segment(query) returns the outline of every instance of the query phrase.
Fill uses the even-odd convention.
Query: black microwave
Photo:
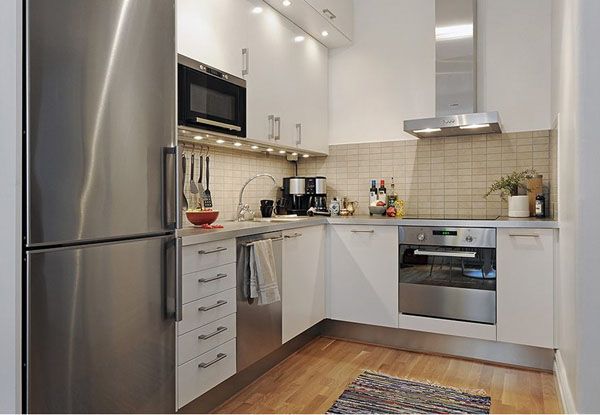
[[[178,125],[192,127],[240,137],[246,137],[246,81],[242,79],[209,66],[182,55],[178,55]]]

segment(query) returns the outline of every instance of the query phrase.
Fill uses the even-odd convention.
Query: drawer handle
[[[220,273],[216,275],[216,276],[208,278],[202,278],[198,279],[198,282],[201,283],[205,283],[210,282],[221,279],[225,278],[229,275],[228,274]]]
[[[213,337],[219,334],[228,330],[227,327],[221,326],[214,331],[214,332],[207,334],[198,336],[198,339],[201,340],[205,340]]]
[[[207,368],[212,365],[222,360],[227,357],[227,354],[223,353],[219,353],[216,358],[209,362],[204,362],[199,364],[198,367],[201,368]]]
[[[285,235],[284,237],[287,239],[295,238],[303,236],[303,234],[299,233],[295,233],[292,235]]]
[[[198,308],[198,311],[208,311],[215,308],[222,306],[228,303],[229,302],[222,300],[218,300],[217,303],[210,306],[203,306]]]
[[[375,233],[375,231],[373,230],[351,230],[352,233]]]
[[[207,250],[202,250],[198,251],[198,254],[203,255],[215,253],[222,252],[227,250],[227,248],[223,247],[218,247],[214,249],[206,251]]]
[[[510,237],[517,237],[534,238],[538,238],[541,236],[537,234],[509,234]]]

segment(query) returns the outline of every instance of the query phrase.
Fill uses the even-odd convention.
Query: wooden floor
[[[491,413],[556,413],[560,411],[553,374],[512,368],[466,360],[404,351],[383,347],[325,338],[318,338],[268,372],[217,409],[216,413],[325,413],[346,387],[366,368],[394,376],[418,380],[428,380],[439,384],[470,389],[484,389],[492,398]]]

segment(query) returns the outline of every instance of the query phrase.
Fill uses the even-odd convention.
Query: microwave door
[[[226,81],[201,72],[193,71],[188,71],[185,84],[186,89],[183,107],[187,109],[185,116],[186,124],[215,131],[241,136],[245,136],[245,89]]]

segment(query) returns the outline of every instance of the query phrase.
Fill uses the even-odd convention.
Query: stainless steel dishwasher
[[[282,343],[282,301],[267,305],[258,305],[257,299],[248,299],[245,294],[247,259],[252,243],[259,240],[271,239],[273,246],[279,289],[281,295],[282,279],[282,243],[283,237],[280,231],[238,238],[236,246],[237,256],[237,353],[237,372],[241,371],[280,347]]]

